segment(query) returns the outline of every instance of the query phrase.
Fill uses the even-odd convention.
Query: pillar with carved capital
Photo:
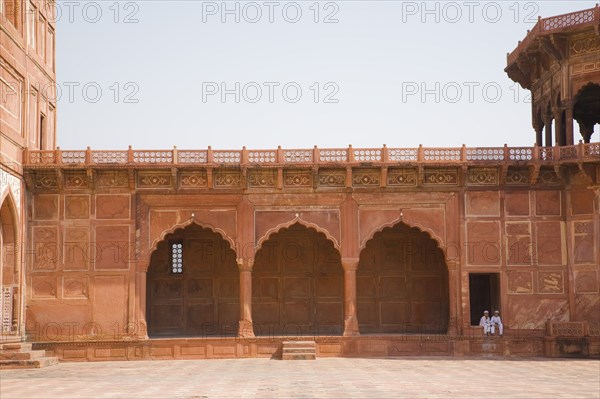
[[[566,132],[564,128],[564,125],[562,109],[558,107],[552,107],[553,116],[555,121],[555,145],[560,146],[565,145],[566,139]]]
[[[252,318],[252,274],[251,274],[254,261],[253,259],[237,259],[237,263],[240,275],[240,318],[238,330],[238,337],[245,338],[250,338],[254,337]]]
[[[355,336],[359,335],[358,321],[357,316],[356,282],[356,271],[358,266],[359,260],[358,258],[342,258],[342,266],[344,270],[344,336]]]
[[[459,260],[447,260],[446,263],[448,268],[449,300],[449,321],[447,334],[453,336],[458,335],[458,298],[460,294],[458,287],[459,283],[458,278],[459,274],[458,272]]]
[[[548,147],[552,147],[553,143],[552,142],[552,122],[553,118],[551,114],[550,114],[546,116],[544,124],[545,124],[545,146]]]
[[[566,121],[565,120],[566,128],[566,144],[567,146],[571,145],[574,145],[574,129],[573,120],[574,122],[573,113],[573,108],[571,103],[568,103],[565,111],[566,111],[565,115]]]
[[[543,147],[543,139],[542,141],[543,133],[543,125],[540,124],[540,125],[535,126],[536,138],[536,145],[541,147],[542,145]]]

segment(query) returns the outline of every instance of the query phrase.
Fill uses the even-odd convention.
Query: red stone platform
[[[480,335],[454,337],[446,335],[366,335],[350,337],[337,336],[305,337],[288,337],[284,336],[247,338],[228,337],[194,338],[162,338],[134,341],[58,342],[34,343],[34,349],[44,349],[49,355],[58,357],[62,361],[164,360],[173,359],[210,359],[263,357],[281,359],[283,342],[292,340],[316,342],[316,357],[381,357],[426,356],[541,357],[567,357],[600,358],[600,337],[547,337],[542,334],[514,335],[506,335],[502,337],[484,337]]]

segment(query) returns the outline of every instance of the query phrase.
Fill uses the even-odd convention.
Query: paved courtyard
[[[262,359],[151,361],[79,363],[63,363],[49,368],[30,370],[10,370],[0,372],[0,395],[1,399],[16,398],[218,398],[222,397],[279,398],[322,398],[486,398],[600,398],[600,360],[559,360],[537,359],[515,360],[415,358],[371,359],[322,358],[315,361],[286,361]]]

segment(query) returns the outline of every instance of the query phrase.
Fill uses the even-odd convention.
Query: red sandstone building
[[[599,7],[540,20],[508,58],[507,75],[532,93],[532,119],[538,146],[490,148],[370,148],[241,150],[73,151],[55,150],[54,105],[38,88],[54,85],[54,28],[47,13],[53,3],[4,0],[0,45],[0,84],[13,94],[1,106],[2,342],[30,341],[64,360],[278,356],[283,341],[292,336],[315,341],[318,356],[387,356],[413,354],[583,355],[600,355],[600,144],[591,142],[593,125],[600,122],[600,12]],[[484,309],[502,311],[505,337],[483,337],[478,323]],[[576,126],[584,140],[576,144]]]

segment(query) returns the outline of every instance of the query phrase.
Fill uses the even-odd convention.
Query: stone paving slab
[[[22,370],[9,370],[0,372],[0,395],[1,399],[18,398],[293,398],[502,398],[600,398],[600,360],[502,359],[471,359],[421,358],[389,358],[369,359],[323,358],[311,361],[287,361],[264,359],[194,360],[66,363],[44,369]]]

